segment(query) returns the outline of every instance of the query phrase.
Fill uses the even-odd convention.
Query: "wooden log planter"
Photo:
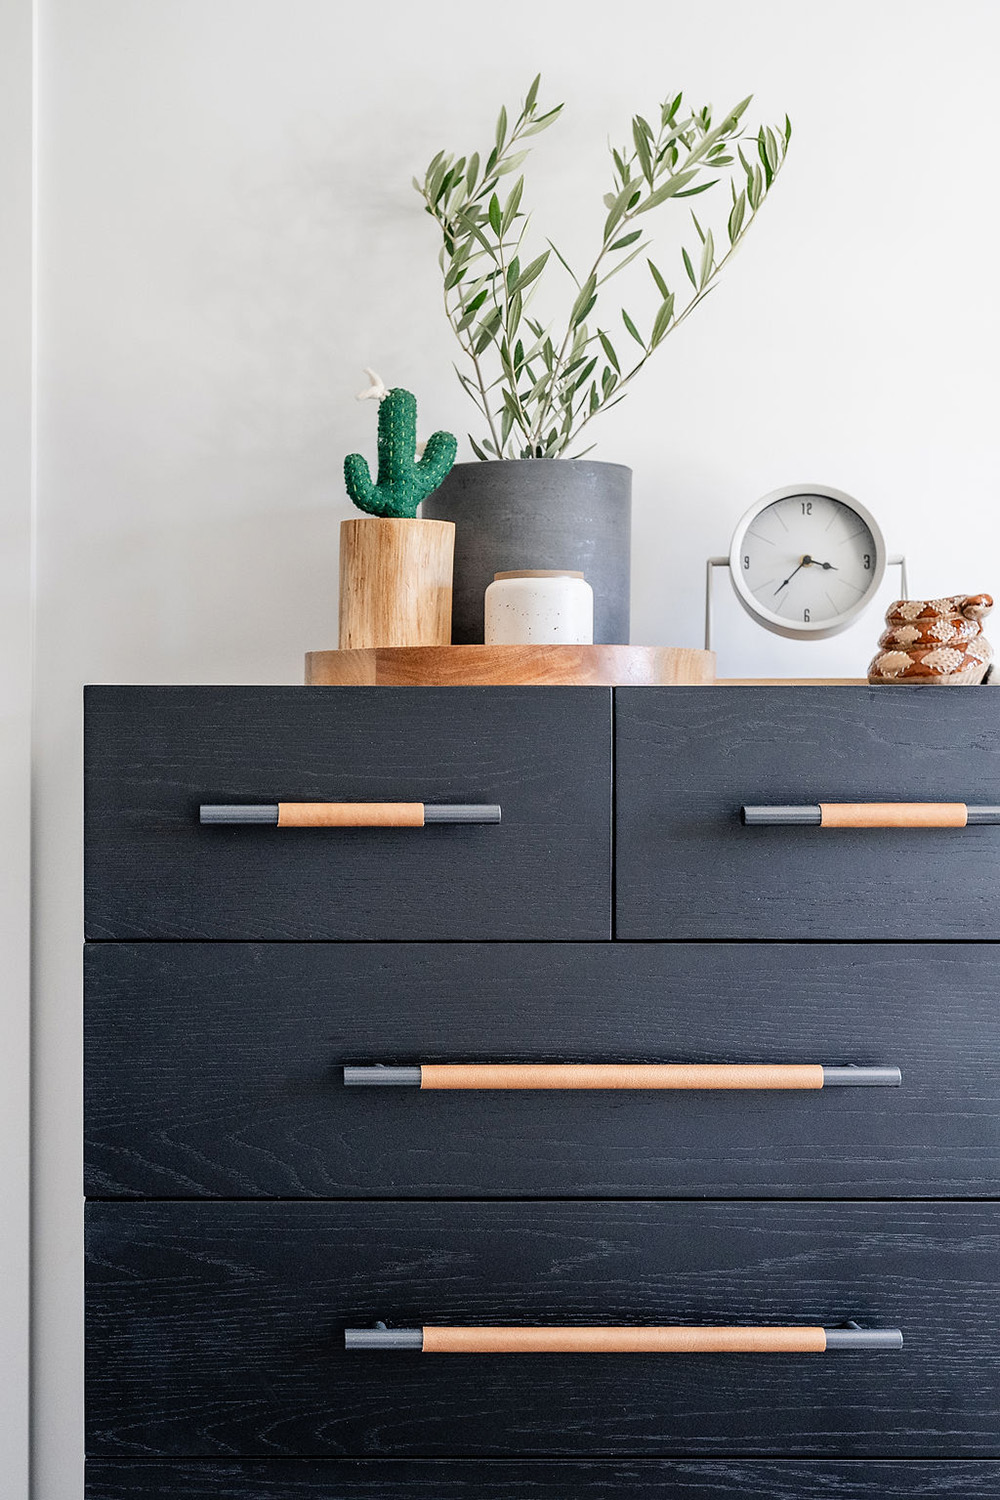
[[[455,523],[421,519],[368,517],[343,520],[340,531],[339,649],[449,645],[451,638],[452,583]]]

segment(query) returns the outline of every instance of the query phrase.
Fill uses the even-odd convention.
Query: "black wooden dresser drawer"
[[[930,827],[835,827],[836,805],[872,803],[955,804],[995,810],[1000,802],[1000,696],[987,690],[941,695],[916,688],[797,687],[616,691],[616,857],[617,935],[622,938],[755,939],[995,939],[1000,898],[1000,826]],[[816,809],[830,804],[822,827],[790,824],[743,826],[742,807]]]
[[[92,1457],[644,1457],[989,1457],[1000,1451],[1000,1207],[974,1204],[632,1203],[91,1203],[88,1207],[87,1437]],[[902,1329],[903,1348],[760,1354],[440,1354],[403,1349],[383,1353],[345,1347],[345,1328],[371,1328],[381,1319],[392,1327],[668,1325],[836,1328],[850,1319],[867,1328]]]
[[[89,1197],[787,1197],[1000,1195],[1000,947],[986,944],[146,944],[91,944],[86,953],[86,1157]],[[402,1065],[449,1063],[623,1062],[810,1065],[809,1084],[820,1066],[900,1069],[900,1087],[437,1089],[344,1084],[344,1066]]]
[[[94,939],[606,939],[610,936],[611,693],[603,688],[487,688],[414,689],[100,687],[87,690],[86,787],[86,928]],[[372,809],[365,818],[400,818],[428,826],[284,827],[305,805],[360,804]],[[201,816],[263,819],[202,826]]]
[[[88,1465],[86,1500],[919,1500],[994,1500],[1000,1490],[1000,1461],[947,1461],[643,1460],[624,1461],[486,1460],[294,1460],[223,1462],[95,1461]]]

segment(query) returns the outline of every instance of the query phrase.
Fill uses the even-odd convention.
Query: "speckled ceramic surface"
[[[485,595],[485,641],[487,645],[583,645],[592,643],[594,622],[594,592],[581,573],[556,570],[524,570],[497,574]]]
[[[942,685],[974,685],[983,681],[993,658],[993,649],[982,633],[982,620],[993,608],[993,599],[988,593],[923,600],[898,600],[886,612],[886,628],[879,639],[879,650],[868,668],[868,682],[879,684],[896,683]]]

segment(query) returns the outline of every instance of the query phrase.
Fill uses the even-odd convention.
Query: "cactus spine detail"
[[[422,459],[416,459],[416,400],[413,394],[403,388],[393,388],[380,400],[378,422],[378,481],[373,483],[368,464],[361,454],[349,454],[345,460],[344,469],[347,492],[358,508],[373,515],[394,518],[413,518],[421,501],[440,486],[454,463],[457,450],[457,439],[446,431],[435,432],[427,441]]]

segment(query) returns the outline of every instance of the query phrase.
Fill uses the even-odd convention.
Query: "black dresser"
[[[743,823],[740,808],[876,802],[1000,803],[1000,694],[896,688],[415,689],[109,687],[88,689],[86,751],[87,1500],[809,1500],[1000,1496],[1000,827],[841,828]],[[577,1329],[583,1344],[570,1352],[435,1352],[432,1334],[481,1329]],[[453,1086],[455,1065],[676,1065],[671,1075],[547,1073],[548,1087]],[[292,826],[305,804],[410,804],[416,826]],[[705,1352],[706,1329],[815,1334],[810,1352]],[[692,1330],[692,1352],[588,1352],[587,1340],[630,1329]]]

